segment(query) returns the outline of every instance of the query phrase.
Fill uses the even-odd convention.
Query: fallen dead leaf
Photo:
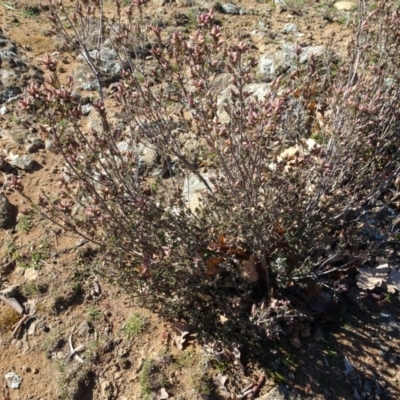
[[[255,263],[255,259],[254,255],[251,255],[249,259],[250,260],[244,260],[242,263],[244,267],[244,276],[249,282],[254,283],[258,281],[260,277]]]
[[[223,262],[223,258],[221,257],[210,257],[206,262],[206,274],[209,276],[214,276],[218,274],[219,270],[219,265]]]

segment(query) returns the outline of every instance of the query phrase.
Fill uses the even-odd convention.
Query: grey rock
[[[287,10],[287,5],[285,0],[274,0],[274,3],[278,12],[283,12]]]
[[[318,58],[324,55],[326,50],[325,46],[321,45],[317,46],[308,46],[303,48],[301,53],[300,56],[300,63],[305,63],[309,61],[311,55],[312,55],[317,58]]]
[[[283,73],[296,69],[296,58],[295,45],[291,44],[284,44],[281,49],[274,53],[266,54],[261,57],[259,61],[259,72],[265,81],[271,81]],[[303,48],[299,56],[299,63],[307,63],[312,53],[315,57],[319,57],[325,53],[325,46],[308,46]]]
[[[38,138],[33,138],[30,142],[26,147],[26,149],[29,153],[33,153],[37,152],[37,151],[45,148],[45,143],[42,139]]]
[[[201,194],[208,191],[206,184],[195,174],[191,173],[186,177],[184,186],[182,190],[182,197],[187,204],[187,207],[193,212],[202,205],[200,200]],[[208,186],[212,189],[213,186],[211,182],[210,177],[207,173],[202,174],[203,179],[207,182]]]
[[[4,104],[0,109],[0,115],[4,115],[8,113],[8,110],[6,106]]]
[[[48,139],[46,139],[45,142],[45,149],[50,151],[54,150],[54,142],[52,140]]]
[[[80,89],[89,91],[98,90],[99,84],[88,65],[91,60],[97,60],[100,64],[99,70],[100,74],[100,79],[102,86],[108,87],[110,85],[118,81],[122,70],[122,68],[118,54],[114,49],[103,47],[100,51],[94,50],[88,53],[88,55],[83,53],[77,56],[77,60],[85,63],[85,65],[76,68],[73,75],[75,81]]]
[[[13,218],[11,214],[11,206],[7,198],[2,194],[0,194],[0,229],[6,229],[10,224]]]
[[[218,108],[217,115],[220,121],[227,124],[230,120],[229,114],[224,110],[224,104],[231,102],[231,92],[234,87],[231,83],[223,89],[217,99],[217,104]],[[255,83],[253,84],[249,84],[244,86],[244,91],[249,92],[256,98],[259,100],[263,100],[265,98],[266,94],[270,92],[270,88],[268,83]]]
[[[119,152],[123,155],[127,154],[129,150],[130,152],[132,149],[131,145],[127,142],[126,141],[122,141],[117,143],[117,148]]]
[[[82,337],[86,336],[85,337],[89,334],[91,329],[89,323],[86,321],[84,321],[78,326],[77,331],[77,335]]]
[[[88,129],[101,129],[103,125],[102,119],[101,118],[98,113],[91,113],[88,118],[88,122],[87,125]]]
[[[133,146],[126,141],[122,141],[117,143],[117,147],[122,156],[127,155],[130,151],[134,153],[138,158],[138,162],[139,170],[140,174],[150,176],[156,177],[160,177],[164,176],[167,172],[167,166],[165,162],[161,159],[160,155],[155,146],[148,145],[141,143],[136,146]]]
[[[11,100],[23,92],[23,89],[33,80],[39,82],[43,82],[43,73],[38,68],[28,65],[24,56],[20,54],[15,43],[8,38],[4,33],[2,29],[0,29],[0,63],[1,67],[0,72],[0,103],[5,103]]]
[[[296,25],[292,23],[286,23],[284,27],[282,32],[286,34],[291,34],[297,37],[298,37],[305,36],[299,32]]]
[[[34,162],[28,155],[23,155],[23,156],[15,158],[15,159],[9,161],[9,164],[16,168],[23,170],[29,170],[33,168]]]
[[[82,83],[80,87],[82,90],[87,91],[95,91],[99,90],[100,87],[98,81],[96,80],[92,80],[94,81],[84,82]]]
[[[140,151],[140,159],[141,169],[145,168],[145,171],[148,171],[150,175],[155,176],[159,176],[164,174],[164,168],[160,165],[162,162],[156,148],[146,145],[148,146],[141,146]]]
[[[81,109],[82,110],[82,114],[86,116],[89,115],[93,108],[94,107],[90,104],[85,104],[87,105],[83,105]]]
[[[8,388],[15,389],[19,389],[19,386],[20,388],[22,382],[22,378],[14,372],[9,372],[5,374],[5,378]]]
[[[234,15],[238,15],[242,13],[241,12],[242,8],[232,3],[228,3],[221,6],[221,11],[226,14]]]

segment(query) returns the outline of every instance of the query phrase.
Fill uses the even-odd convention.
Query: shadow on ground
[[[311,337],[297,350],[287,344],[275,349],[268,349],[271,356],[265,367],[268,375],[278,383],[281,383],[282,392],[281,397],[271,397],[271,399],[386,399],[400,399],[398,364],[400,352],[400,303],[398,298],[392,299],[384,296],[380,301],[369,297],[363,298],[361,308],[356,306],[349,308],[343,306],[336,318],[329,322],[314,326]]]

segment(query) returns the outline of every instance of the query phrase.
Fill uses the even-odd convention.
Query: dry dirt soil
[[[258,348],[265,358],[264,366],[246,362],[245,350],[241,355],[242,365],[210,359],[194,335],[183,351],[177,347],[173,338],[177,330],[158,316],[140,307],[121,290],[91,273],[88,258],[90,251],[77,237],[68,236],[39,215],[33,214],[21,218],[30,205],[17,193],[7,192],[8,199],[15,208],[16,228],[0,231],[0,288],[19,285],[18,301],[34,312],[32,316],[13,336],[13,327],[21,316],[5,303],[0,303],[0,376],[3,400],[110,399],[235,399],[247,385],[258,382],[263,373],[266,378],[257,396],[266,399],[400,399],[400,323],[400,309],[397,295],[360,296],[356,306],[341,306],[323,322],[312,327],[311,335],[296,349],[289,344],[275,343]],[[290,1],[291,7],[285,11],[280,10],[270,1],[242,0],[238,5],[254,12],[244,15],[216,14],[226,35],[232,40],[250,40],[259,54],[277,47],[273,32],[281,32],[285,24],[293,22],[304,36],[290,39],[305,44],[324,44],[332,30],[337,33],[334,48],[343,55],[351,33],[349,24],[354,17],[354,11],[336,11],[328,1]],[[57,40],[46,35],[49,25],[46,14],[35,1],[0,1],[0,26],[26,56],[30,63],[41,68],[41,60],[47,55],[59,51]],[[45,149],[32,155],[36,162],[34,170],[21,174],[26,195],[36,199],[40,189],[57,192],[57,172],[62,163],[58,156]],[[10,113],[0,116],[0,148],[18,154],[25,154],[25,137],[29,132],[15,102],[7,105]],[[158,18],[173,26],[179,15],[186,15],[189,25],[200,8],[207,8],[214,4],[194,0],[164,1],[155,0],[145,4],[144,12],[152,18]],[[4,375],[14,371],[22,380],[19,389],[8,388]],[[63,54],[66,60],[61,74],[66,77],[76,65],[75,55]],[[254,34],[261,21],[267,24],[270,35],[260,37]],[[107,12],[113,13],[111,2],[105,1]],[[77,351],[70,357],[69,341]]]

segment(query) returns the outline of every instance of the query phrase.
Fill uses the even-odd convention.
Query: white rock
[[[341,10],[348,11],[352,10],[356,7],[356,3],[353,1],[339,1],[335,3],[334,6],[337,10]]]
[[[228,3],[221,6],[222,11],[226,14],[237,15],[239,15],[241,12],[241,7],[239,7],[232,3]]]
[[[12,389],[18,389],[20,386],[22,381],[21,377],[14,372],[10,372],[6,374],[5,375],[5,379],[8,387]]]
[[[182,191],[182,196],[190,210],[193,212],[200,206],[200,199],[202,192],[208,191],[208,189],[204,182],[195,174],[191,174],[186,178],[184,187]],[[202,174],[203,178],[207,183],[212,189],[212,184],[208,175],[209,174]]]
[[[304,34],[301,34],[298,30],[296,25],[292,23],[286,23],[283,29],[283,33],[289,34],[293,34],[294,36],[299,37],[304,36]]]
[[[38,275],[38,271],[34,269],[30,268],[27,268],[25,271],[24,276],[27,281],[33,281],[37,279]]]
[[[93,108],[94,107],[90,104],[85,104],[87,105],[83,105],[81,109],[82,110],[82,114],[86,116],[89,115]]]
[[[28,155],[23,155],[23,156],[15,158],[14,159],[9,161],[9,164],[19,169],[24,170],[29,170],[33,168],[34,162]]]

